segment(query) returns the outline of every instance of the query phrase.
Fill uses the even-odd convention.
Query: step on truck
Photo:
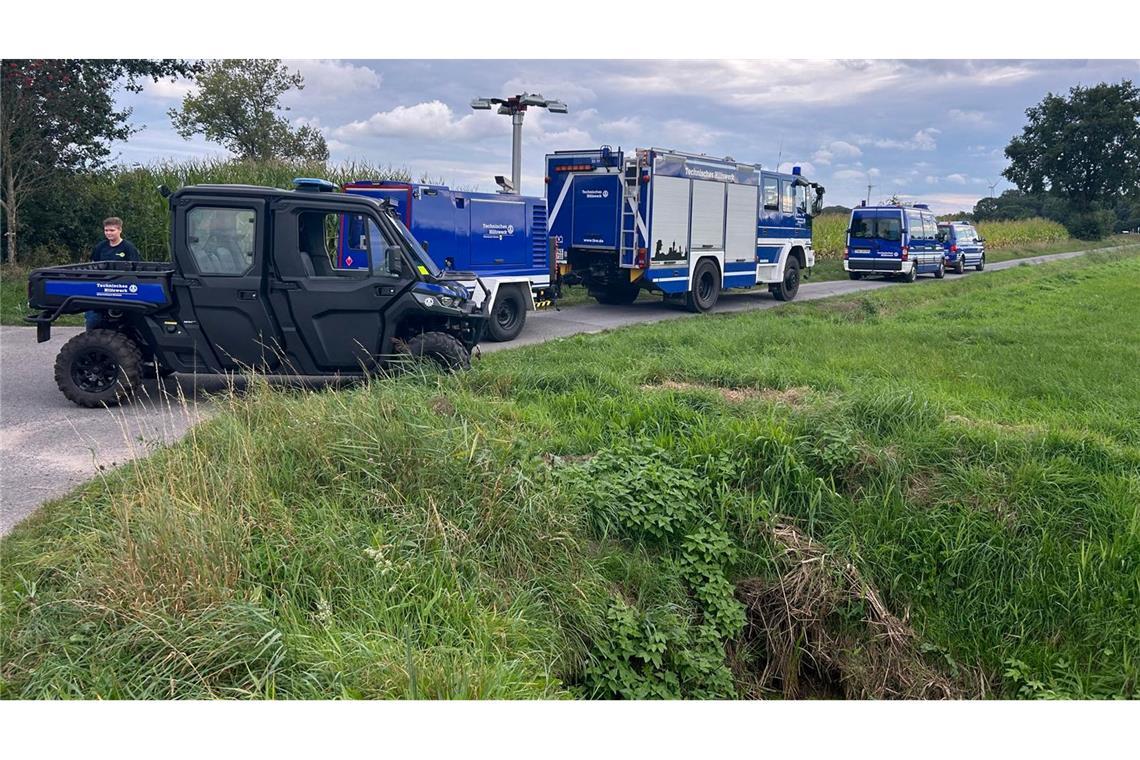
[[[340,192],[329,181],[295,180],[295,190],[232,185],[192,185],[167,195],[171,216],[171,262],[98,262],[37,269],[29,274],[28,296],[39,343],[50,339],[52,323],[62,315],[93,311],[99,315],[99,326],[72,338],[62,347],[55,365],[55,380],[65,396],[77,404],[90,407],[116,404],[131,397],[143,374],[256,372],[273,375],[354,375],[375,372],[406,356],[423,357],[449,369],[466,368],[485,324],[485,314],[468,296],[469,288],[481,287],[474,274],[440,270],[385,203]],[[338,267],[337,250],[344,247],[368,258],[368,268]]]
[[[485,193],[453,190],[443,185],[380,180],[360,180],[344,185],[345,192],[386,200],[395,210],[402,221],[439,267],[448,270],[471,271],[479,277],[486,289],[476,289],[470,294],[476,305],[483,306],[489,314],[484,338],[498,341],[512,341],[524,328],[527,312],[550,305],[557,296],[551,286],[551,258],[547,237],[545,199],[508,193]],[[341,250],[341,266],[367,266],[367,260],[352,257],[352,252]]]
[[[582,284],[600,304],[630,304],[643,289],[663,294],[667,298],[683,298],[690,311],[703,312],[713,308],[723,288],[747,289],[765,285],[781,301],[795,298],[802,276],[815,264],[811,236],[812,217],[822,209],[824,188],[802,177],[798,167],[788,174],[764,169],[761,165],[655,148],[635,150],[631,155],[604,145],[598,150],[560,151],[546,155],[546,179],[549,234],[555,254],[556,284]]]

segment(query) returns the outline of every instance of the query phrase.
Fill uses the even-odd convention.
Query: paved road
[[[225,389],[225,379],[178,376],[161,387],[155,382],[145,383],[139,402],[115,409],[84,409],[69,403],[55,387],[52,364],[61,344],[82,328],[56,328],[50,342],[37,345],[33,328],[0,326],[0,536],[46,501],[64,495],[77,485],[135,457],[146,455],[153,447],[179,439],[190,426],[211,412],[206,393]],[[653,298],[624,307],[585,305],[530,314],[524,334],[511,343],[482,345],[482,352],[497,351],[581,333],[593,333],[642,322],[652,322],[691,316],[682,308]],[[892,286],[891,281],[840,281],[804,283],[796,300],[810,300]],[[714,312],[725,313],[776,307],[781,303],[765,292],[724,293]],[[991,264],[986,271],[1081,256],[1085,250]],[[918,283],[933,282],[932,278],[922,277]]]

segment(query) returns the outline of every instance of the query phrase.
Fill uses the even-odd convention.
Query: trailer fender
[[[483,300],[479,298],[483,293],[474,294],[473,299],[476,304],[488,309],[494,304],[500,288],[506,286],[521,286],[527,310],[532,312],[536,309],[533,292],[533,279],[525,276],[508,276],[506,277],[485,277],[481,278],[488,291]]]

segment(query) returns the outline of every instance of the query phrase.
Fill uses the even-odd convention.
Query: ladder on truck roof
[[[625,158],[621,180],[622,194],[622,209],[619,236],[619,266],[623,268],[635,268],[637,261],[637,212],[640,186],[638,158]]]

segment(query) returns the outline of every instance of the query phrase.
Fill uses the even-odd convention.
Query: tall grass
[[[990,250],[1005,250],[1028,245],[1054,243],[1067,240],[1071,237],[1060,223],[1041,218],[1010,220],[977,223],[976,227]],[[838,260],[842,258],[849,216],[842,214],[827,214],[813,220],[812,239],[817,257],[822,260]]]
[[[346,391],[309,393],[266,388],[220,398],[218,414],[176,445],[120,469],[51,505],[4,540],[0,616],[0,694],[7,697],[445,697],[692,696],[750,692],[749,672],[764,652],[740,653],[733,585],[779,576],[789,559],[772,537],[786,524],[853,567],[899,617],[908,612],[927,665],[974,697],[1137,697],[1140,674],[1140,375],[1140,338],[1126,326],[1140,318],[1133,286],[1140,273],[1136,252],[813,303],[768,312],[691,318],[493,354],[461,377],[425,373],[366,383]],[[866,614],[858,596],[825,623],[856,627]]]

